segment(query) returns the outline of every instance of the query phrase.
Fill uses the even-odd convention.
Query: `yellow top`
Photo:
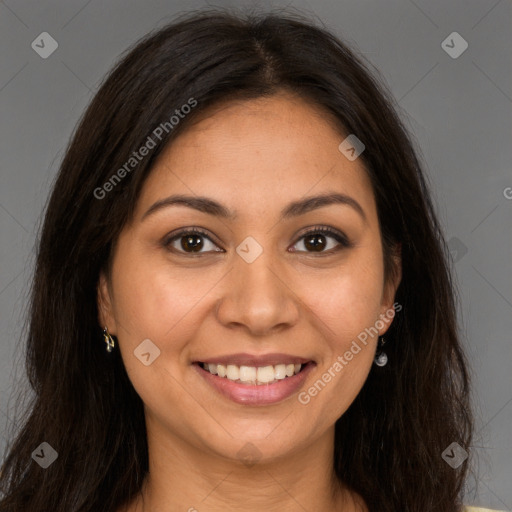
[[[491,510],[491,509],[476,507],[471,506],[467,506],[466,508],[465,506],[465,512],[507,512],[505,511]]]

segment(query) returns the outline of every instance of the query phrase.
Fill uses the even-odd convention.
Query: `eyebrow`
[[[210,198],[202,196],[173,195],[157,201],[145,212],[140,221],[142,221],[149,216],[165,208],[176,205],[185,206],[213,216],[220,217],[229,220],[237,220],[238,214],[229,210],[225,206]],[[352,207],[366,222],[367,219],[364,211],[360,204],[353,198],[347,195],[338,193],[329,193],[320,195],[307,197],[290,203],[281,211],[280,216],[281,220],[299,216],[314,210],[324,207],[336,204],[346,205]]]

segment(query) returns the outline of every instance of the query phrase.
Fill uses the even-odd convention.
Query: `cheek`
[[[153,258],[150,262],[146,255],[136,253],[119,261],[115,277],[115,288],[114,293],[116,297],[115,310],[116,317],[133,343],[138,339],[150,338],[158,344],[169,338],[176,338],[172,346],[177,348],[176,342],[182,337],[175,337],[170,334],[174,331],[181,331],[187,324],[189,316],[194,314],[194,307],[211,287],[211,276],[205,280],[197,275],[193,269],[187,270],[173,268],[168,262]]]
[[[187,404],[190,400],[179,383],[183,380],[181,361],[195,327],[194,316],[199,310],[200,300],[213,284],[199,280],[192,282],[182,270],[180,274],[168,264],[155,261],[133,251],[128,257],[128,250],[126,256],[116,262],[116,272],[113,278],[116,301],[114,309],[119,332],[118,339],[125,368],[134,387],[141,398],[151,411],[166,410],[169,400],[175,403]],[[143,341],[150,339],[149,349],[151,363],[147,366],[134,355]],[[187,413],[192,418],[198,412],[192,407]],[[158,355],[153,360],[153,353]]]
[[[300,403],[307,406],[316,418],[321,422],[320,429],[336,421],[347,409],[354,400],[363,386],[372,367],[377,336],[375,332],[375,322],[379,319],[383,277],[383,268],[378,250],[369,250],[355,255],[336,270],[322,278],[304,282],[304,290],[308,292],[308,305],[321,321],[316,324],[321,333],[324,341],[317,373],[311,387],[305,390]]]
[[[314,277],[303,278],[300,285],[302,290],[301,294],[305,302],[322,321],[324,327],[323,331],[331,346],[339,351],[344,349],[347,344],[366,328],[374,325],[379,316],[383,286],[383,267],[377,253],[368,251],[355,253],[348,260],[338,267],[327,273],[319,274]]]

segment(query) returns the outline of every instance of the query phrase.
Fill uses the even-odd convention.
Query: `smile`
[[[287,398],[299,391],[311,370],[317,365],[314,361],[290,356],[277,355],[260,357],[242,356],[220,358],[214,361],[197,361],[192,365],[213,391],[239,404],[257,406],[274,404]]]

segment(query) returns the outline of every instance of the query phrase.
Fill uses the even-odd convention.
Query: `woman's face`
[[[359,393],[372,366],[377,339],[364,330],[376,326],[381,336],[391,324],[394,295],[398,282],[385,284],[382,248],[375,202],[369,178],[359,158],[351,161],[337,148],[346,137],[335,130],[320,111],[301,100],[283,93],[271,97],[224,105],[181,134],[159,158],[143,188],[132,222],[123,229],[116,246],[109,287],[103,275],[99,285],[100,319],[118,339],[122,357],[131,382],[145,404],[147,432],[206,453],[229,458],[273,458],[303,448],[327,434]],[[188,203],[170,201],[176,195],[188,197]],[[338,202],[313,197],[328,197],[338,193]],[[200,229],[202,234],[189,234],[192,228]]]

